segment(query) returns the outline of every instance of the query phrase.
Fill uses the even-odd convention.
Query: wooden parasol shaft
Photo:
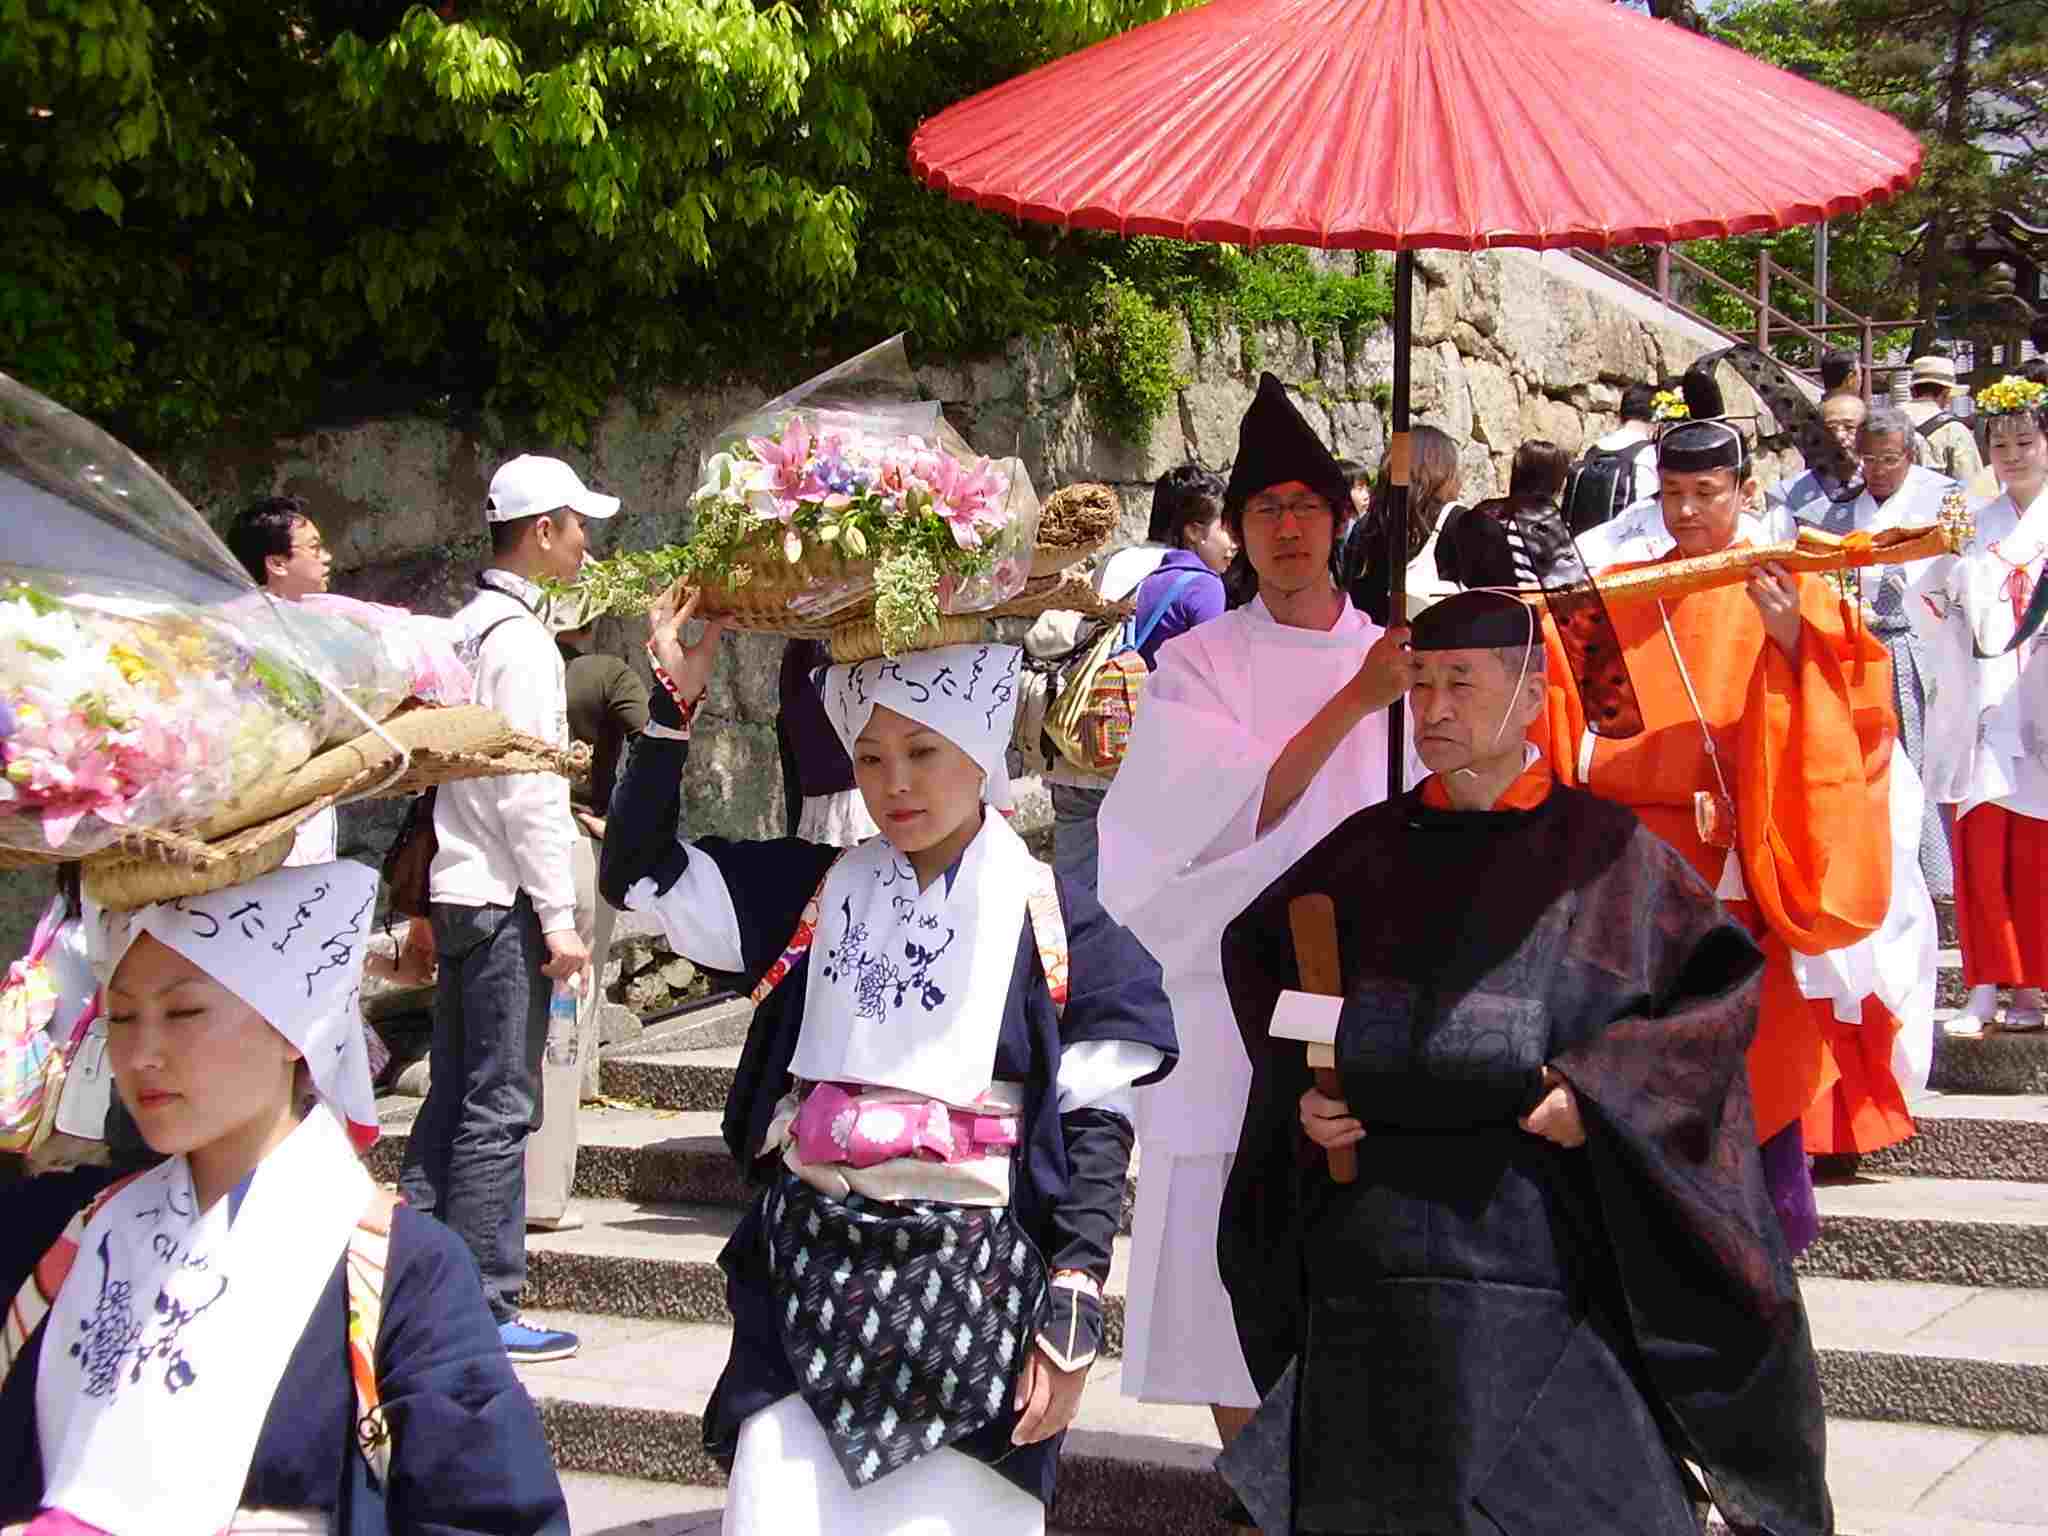
[[[1302,992],[1341,998],[1343,991],[1334,902],[1327,893],[1302,894],[1289,903],[1289,920]],[[1308,1057],[1318,1090],[1328,1097],[1342,1100],[1342,1087],[1335,1066],[1333,1049],[1328,1046],[1308,1045]],[[1355,1146],[1325,1150],[1332,1181],[1346,1185],[1356,1181],[1358,1170]]]

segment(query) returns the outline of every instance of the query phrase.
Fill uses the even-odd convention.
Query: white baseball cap
[[[485,506],[486,523],[508,522],[568,508],[590,519],[609,519],[620,509],[620,499],[588,491],[572,467],[557,458],[522,454],[503,464],[492,477]]]

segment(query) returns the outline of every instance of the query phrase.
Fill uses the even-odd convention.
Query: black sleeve
[[[689,742],[642,731],[630,740],[624,770],[618,777],[607,812],[607,835],[601,847],[597,884],[605,902],[623,911],[626,891],[643,878],[652,878],[660,892],[669,889],[688,866],[688,855],[678,839],[682,809],[682,774],[688,760]],[[681,711],[664,688],[650,694],[649,711],[651,722],[674,729],[682,728]]]
[[[1114,1240],[1120,1226],[1134,1131],[1128,1119],[1112,1110],[1091,1107],[1064,1114],[1060,1121],[1068,1163],[1069,1181],[1065,1198],[1052,1211],[1052,1242],[1047,1257],[1048,1272],[1080,1271],[1094,1280],[1093,1290],[1055,1284],[1039,1332],[1040,1341],[1064,1369],[1077,1369],[1091,1362],[1102,1348],[1105,1322],[1101,1291],[1107,1284]]]
[[[109,1169],[89,1167],[25,1178],[0,1190],[0,1305],[10,1303],[72,1219],[102,1191],[114,1176]]]
[[[608,903],[624,911],[626,893],[641,879],[652,879],[658,893],[666,893],[688,868],[693,854],[716,862],[733,903],[749,985],[758,980],[785,948],[804,909],[839,850],[795,839],[743,840],[709,836],[684,845],[682,774],[689,758],[689,742],[642,731],[634,740],[611,800],[607,832],[600,852],[599,889]],[[681,713],[664,688],[649,696],[653,722],[679,729]]]
[[[1253,1382],[1261,1398],[1272,1389],[1298,1351],[1304,1321],[1298,1307],[1303,1285],[1298,1209],[1302,1169],[1309,1145],[1299,1128],[1299,1099],[1313,1082],[1302,1045],[1272,1040],[1266,1032],[1280,992],[1300,986],[1286,906],[1297,888],[1285,877],[1225,929],[1221,949],[1225,984],[1253,1071],[1245,1116],[1220,1215],[1217,1253],[1220,1275],[1231,1298],[1238,1335]]]
[[[514,1373],[483,1297],[477,1267],[452,1231],[401,1207],[394,1215],[383,1314],[377,1345],[377,1376],[392,1447],[385,1511],[391,1536],[567,1536],[569,1528],[565,1503],[534,1399]]]

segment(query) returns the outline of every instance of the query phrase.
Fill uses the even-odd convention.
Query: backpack
[[[1945,410],[1937,413],[1918,425],[1916,430],[1922,438],[1931,442],[1935,434],[1945,426],[1952,423],[1965,423],[1963,418],[1951,411]]]
[[[1071,765],[1092,773],[1113,774],[1124,757],[1137,706],[1150,671],[1139,648],[1148,639],[1172,603],[1201,572],[1180,571],[1151,612],[1141,620],[1128,620],[1107,626],[1061,680],[1057,695],[1046,710],[1044,730],[1060,753]]]
[[[1570,468],[1563,498],[1565,517],[1573,536],[1611,520],[1635,499],[1635,460],[1641,452],[1655,445],[1646,438],[1620,449],[1592,449]]]
[[[356,1443],[375,1483],[387,1486],[392,1446],[377,1377],[376,1352],[395,1198],[389,1191],[376,1190],[349,1238],[345,1259],[348,1355],[356,1406],[353,1429]],[[0,1340],[0,1381],[4,1381],[26,1344],[47,1315],[77,1257],[83,1232],[105,1203],[140,1174],[132,1174],[112,1182],[75,1215],[20,1288],[6,1312]]]
[[[429,914],[432,865],[438,852],[438,837],[435,825],[436,788],[430,788],[412,798],[396,835],[388,846],[380,864],[380,876],[391,892],[386,917],[427,918]],[[522,616],[514,613],[491,622],[478,637],[474,653],[480,658],[484,643],[500,627]]]

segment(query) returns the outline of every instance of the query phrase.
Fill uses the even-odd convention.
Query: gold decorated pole
[[[1813,528],[1802,528],[1796,540],[1728,549],[1711,555],[1658,562],[1595,575],[1593,584],[1609,606],[1672,598],[1745,581],[1752,570],[1772,563],[1794,573],[1830,573],[1882,565],[1897,565],[1964,551],[1974,534],[1974,525],[1959,495],[1953,495],[1935,524],[1837,536]],[[1540,592],[1524,592],[1525,597],[1540,598]]]

